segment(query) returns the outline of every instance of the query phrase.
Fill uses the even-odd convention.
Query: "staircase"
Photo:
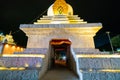
[[[45,75],[44,75],[42,79],[39,80],[79,80],[79,79],[72,71],[68,69],[68,67],[63,65],[55,64],[55,65],[52,69],[47,71]]]

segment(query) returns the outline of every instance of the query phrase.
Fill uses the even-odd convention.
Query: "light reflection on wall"
[[[37,68],[41,67],[41,65],[42,64],[38,63],[36,65]]]
[[[103,70],[98,70],[101,72],[120,72],[120,69],[101,69]]]
[[[113,55],[100,54],[77,54],[76,57],[79,58],[120,58],[120,55],[113,54]]]
[[[25,63],[25,67],[29,67],[29,64],[27,63]]]
[[[16,46],[17,45],[6,44],[2,44],[4,45],[2,54],[13,54],[15,52],[23,52],[24,50],[24,48]]]
[[[25,70],[25,68],[23,67],[9,67],[11,68],[4,67],[0,67],[0,70]]]
[[[9,54],[4,54],[0,56],[5,57],[36,57],[45,58],[45,55],[43,54],[11,54],[13,55]]]
[[[84,70],[80,69],[80,72],[85,72],[83,71],[92,72],[109,72],[112,73],[110,72],[115,73],[117,72],[120,73],[120,69],[104,69],[92,70],[93,69]]]

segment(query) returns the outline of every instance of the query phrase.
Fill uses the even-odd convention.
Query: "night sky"
[[[22,24],[31,24],[44,15],[46,15],[46,12],[48,8],[55,0],[1,0],[0,3],[0,32],[4,32],[2,33],[7,34],[11,31],[15,41],[18,45],[25,47],[26,46],[27,38],[25,35],[25,33],[19,29],[19,25]],[[119,0],[66,0],[66,2],[70,4],[73,8],[74,12],[74,15],[77,15],[89,23],[98,23],[98,22],[102,23],[103,27],[96,35],[94,38],[95,40],[95,46],[98,47],[102,46],[108,43],[109,42],[106,33],[106,31],[110,31],[110,36],[112,37],[116,35],[120,34],[119,24],[120,22],[120,13],[119,9],[120,7]]]

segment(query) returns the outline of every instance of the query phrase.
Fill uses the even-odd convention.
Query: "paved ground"
[[[57,64],[56,66],[55,64],[55,67],[47,72],[41,80],[79,80],[75,74],[66,67],[67,66]]]

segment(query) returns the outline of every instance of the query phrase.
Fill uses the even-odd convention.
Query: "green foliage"
[[[120,47],[120,35],[116,35],[118,36],[113,37],[111,40],[114,47]]]

